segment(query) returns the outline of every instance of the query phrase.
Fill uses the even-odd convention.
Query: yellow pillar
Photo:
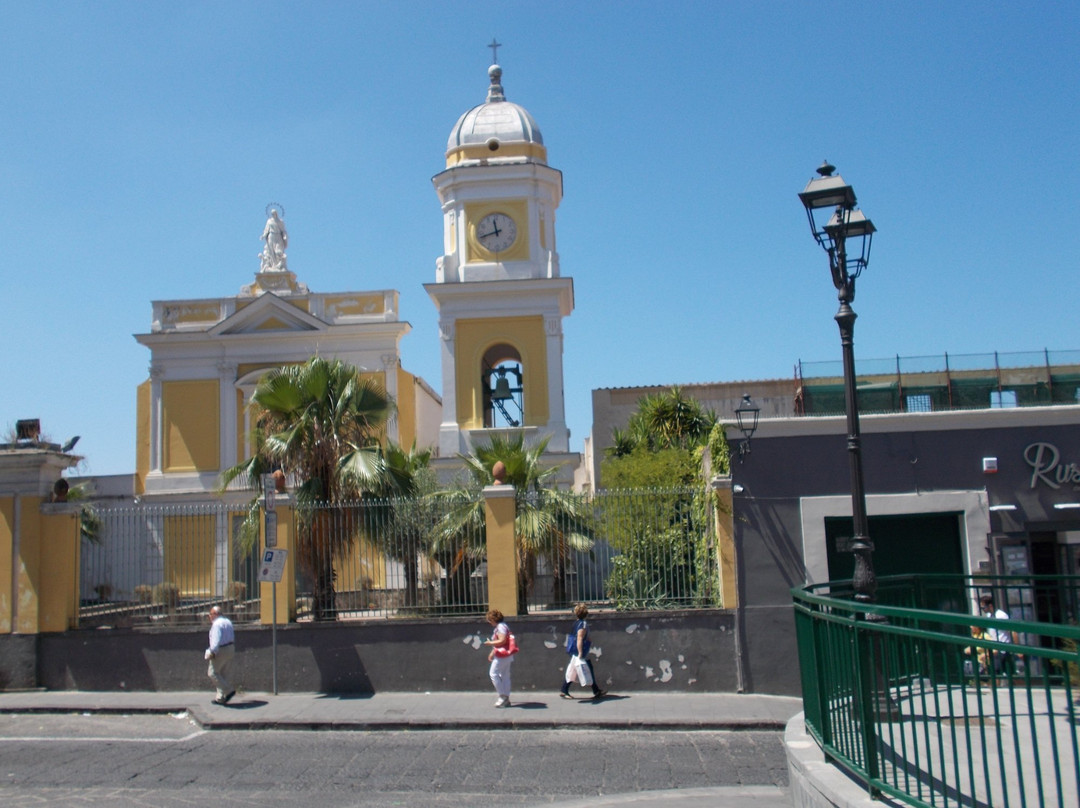
[[[714,497],[713,504],[714,518],[717,541],[717,557],[719,573],[720,593],[719,604],[722,608],[733,609],[738,606],[738,596],[736,578],[737,561],[734,537],[732,483],[730,475],[714,477],[709,485]]]
[[[34,441],[0,447],[0,606],[0,633],[35,634],[44,631],[63,631],[70,627],[77,613],[78,531],[77,506],[46,504],[63,472],[78,462],[79,458],[62,452],[55,445]]]
[[[287,559],[281,581],[277,584],[276,599],[277,610],[275,615],[273,607],[274,601],[273,584],[268,582],[260,582],[260,620],[263,625],[290,623],[296,621],[296,546],[294,509],[291,504],[281,504],[284,497],[278,493],[276,506],[277,522],[277,540],[276,549],[285,549],[288,553]],[[260,527],[260,554],[265,548],[265,518]]]
[[[11,634],[13,626],[13,573],[16,497],[12,495],[0,496],[0,634]]]
[[[486,527],[488,600],[490,608],[499,610],[506,616],[517,616],[518,592],[517,557],[515,529],[515,488],[509,485],[493,485],[484,488]]]
[[[40,525],[40,534],[42,538],[41,557],[48,571],[39,578],[38,608],[38,632],[60,632],[76,627],[78,622],[80,557],[79,506],[71,504],[46,504],[41,506]]]

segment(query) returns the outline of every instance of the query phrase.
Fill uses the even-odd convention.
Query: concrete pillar
[[[518,615],[518,585],[515,525],[515,487],[503,484],[484,487],[487,554],[487,579],[489,607],[501,611],[505,617]]]

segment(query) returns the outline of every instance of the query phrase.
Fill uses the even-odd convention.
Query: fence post
[[[515,525],[515,487],[504,484],[496,484],[483,488],[485,504],[488,602],[489,608],[500,610],[506,617],[518,615],[518,585]]]
[[[279,493],[276,498],[275,509],[277,516],[277,538],[276,549],[285,549],[288,554],[281,582],[277,584],[276,615],[273,606],[273,583],[259,582],[260,598],[260,621],[262,625],[280,624],[295,622],[297,613],[296,600],[296,549],[295,509],[290,498]],[[260,522],[260,552],[265,549],[265,517]]]
[[[0,634],[37,634],[43,631],[65,631],[76,611],[78,521],[66,505],[49,506],[49,499],[64,470],[76,464],[79,458],[61,452],[57,446],[36,442],[8,446],[0,452]]]
[[[718,600],[721,608],[730,609],[737,608],[738,604],[736,544],[734,538],[732,478],[729,474],[711,478],[709,487],[714,495],[714,500],[711,504],[715,526],[716,552],[719,574],[720,596]]]

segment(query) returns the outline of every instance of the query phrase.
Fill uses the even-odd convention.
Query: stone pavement
[[[599,701],[588,699],[562,700],[557,693],[525,692],[513,694],[511,708],[494,709],[495,693],[483,692],[381,693],[370,695],[343,695],[312,693],[238,693],[227,706],[212,705],[213,692],[102,692],[36,691],[0,692],[0,713],[53,712],[89,712],[127,714],[139,712],[170,713],[185,711],[205,729],[383,730],[472,729],[753,730],[783,731],[789,720],[802,710],[801,698],[762,695],[666,693],[634,693],[613,695]],[[767,786],[748,786],[632,793],[559,804],[563,808],[629,805],[639,808],[683,808],[706,805],[722,808],[774,808],[791,804],[788,790]]]

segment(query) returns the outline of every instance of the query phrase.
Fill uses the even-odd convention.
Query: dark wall
[[[799,694],[800,687],[790,588],[806,584],[801,517],[801,497],[850,496],[851,485],[846,433],[842,420],[836,434],[795,436],[754,435],[752,452],[732,467],[732,484],[741,487],[733,497],[735,541],[738,554],[745,687],[749,691]],[[1015,503],[1017,511],[989,513],[992,533],[1021,533],[1032,529],[1080,530],[1080,519],[1065,520],[1052,506],[1056,502],[1080,500],[1080,484],[1066,483],[1056,489],[1041,482],[1032,487],[1033,468],[1025,459],[1025,448],[1038,441],[1053,444],[1060,453],[1060,465],[1080,464],[1080,425],[1053,423],[1043,426],[995,427],[995,413],[969,414],[968,419],[985,421],[985,428],[877,432],[867,428],[873,419],[862,418],[862,445],[866,495],[986,490],[989,503]],[[982,458],[997,457],[1000,470],[994,474],[983,473]]]
[[[332,623],[291,625],[277,629],[278,688],[284,692],[471,691],[489,690],[487,648],[481,645],[491,629],[482,619],[442,619],[361,624]],[[590,618],[593,644],[592,660],[602,688],[612,691],[734,692],[737,686],[733,612],[714,610],[639,614],[595,615]],[[210,687],[202,654],[208,640],[204,628],[172,631],[77,631],[39,637],[38,684],[50,689],[113,690],[196,690]],[[555,691],[561,684],[567,660],[563,645],[573,620],[539,615],[508,619],[521,650],[513,666],[514,689]],[[235,680],[248,691],[272,691],[272,630],[268,627],[238,626]],[[757,693],[791,693],[785,670],[754,678]]]
[[[37,687],[36,670],[37,637],[33,635],[16,635],[6,634],[0,636],[0,690],[13,690]]]

